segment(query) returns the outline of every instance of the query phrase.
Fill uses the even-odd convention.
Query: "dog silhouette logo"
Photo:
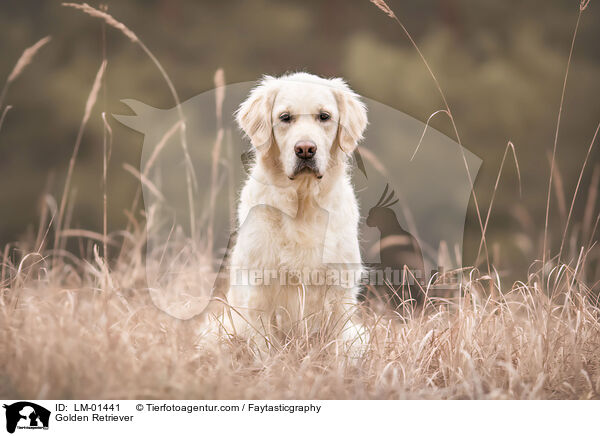
[[[218,87],[195,96],[173,107],[160,109],[132,99],[121,100],[134,114],[113,116],[117,121],[143,135],[139,169],[131,167],[126,169],[140,181],[145,221],[145,267],[149,294],[156,307],[177,319],[190,319],[204,312],[213,298],[216,281],[227,289],[225,263],[236,234],[243,224],[238,221],[237,196],[249,177],[260,177],[251,171],[256,161],[255,150],[239,132],[235,112],[257,83],[243,82]],[[369,128],[361,145],[348,156],[350,173],[361,215],[359,222],[361,261],[368,269],[370,289],[362,292],[379,297],[394,308],[408,300],[418,303],[423,301],[428,286],[445,297],[444,290],[460,289],[465,222],[473,186],[482,162],[480,158],[449,137],[399,110],[362,96],[362,100],[369,110]],[[322,262],[329,264],[346,264],[330,249]],[[295,216],[297,211],[280,209],[282,219]],[[272,180],[258,180],[266,185],[273,184]],[[259,211],[270,205],[259,204]]]
[[[10,434],[14,433],[16,429],[48,429],[51,412],[43,407],[31,402],[21,401],[8,405],[2,405],[6,410],[6,429]]]

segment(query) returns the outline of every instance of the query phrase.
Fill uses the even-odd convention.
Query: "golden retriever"
[[[294,73],[278,77],[265,76],[235,113],[237,122],[250,141],[255,151],[255,160],[241,193],[237,213],[238,233],[230,254],[231,281],[226,296],[235,333],[243,337],[271,341],[284,337],[300,327],[311,334],[323,334],[325,330],[343,339],[343,343],[365,343],[365,334],[353,318],[362,267],[358,236],[359,209],[349,174],[349,157],[361,139],[367,124],[367,108],[341,78],[327,79],[306,73]]]

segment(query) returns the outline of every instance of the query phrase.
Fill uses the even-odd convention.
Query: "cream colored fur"
[[[236,334],[262,342],[275,340],[279,336],[288,334],[297,328],[307,328],[310,333],[321,333],[326,328],[350,342],[365,340],[353,317],[357,293],[357,282],[362,268],[358,237],[359,210],[348,170],[348,157],[361,139],[367,124],[366,108],[342,79],[326,79],[305,73],[296,73],[277,78],[266,76],[241,105],[236,114],[237,121],[256,149],[256,161],[241,193],[238,210],[238,236],[229,258],[232,270],[288,272],[286,277],[294,276],[294,271],[308,270],[324,276],[329,272],[344,272],[352,277],[348,283],[321,284],[318,280],[306,282],[301,278],[281,285],[279,277],[269,284],[236,283],[230,286],[227,295]],[[311,140],[317,146],[315,172],[294,174],[295,161],[294,145],[301,140]],[[280,121],[281,113],[289,113],[293,120],[287,123]],[[324,111],[332,117],[325,121],[319,120],[319,114]]]

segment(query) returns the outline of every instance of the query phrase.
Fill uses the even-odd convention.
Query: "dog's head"
[[[238,124],[250,139],[260,158],[267,162],[271,162],[270,169],[277,172],[291,180],[295,180],[304,176],[320,179],[326,175],[329,168],[343,161],[344,154],[352,152],[362,137],[367,124],[366,107],[342,79],[326,79],[306,73],[297,73],[276,78],[267,75],[241,105],[236,114]]]

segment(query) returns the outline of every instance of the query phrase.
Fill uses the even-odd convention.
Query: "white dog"
[[[237,215],[239,230],[230,255],[231,282],[226,293],[227,301],[231,308],[229,319],[236,334],[267,343],[298,328],[313,334],[329,329],[347,341],[364,343],[365,336],[352,318],[362,266],[358,238],[359,211],[348,169],[348,159],[362,137],[367,124],[366,107],[341,78],[327,79],[305,73],[295,73],[277,78],[266,76],[237,110],[236,120],[255,148],[256,159],[241,193]]]

